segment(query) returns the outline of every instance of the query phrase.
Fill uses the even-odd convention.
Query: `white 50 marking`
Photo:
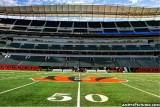
[[[108,97],[104,96],[105,95],[95,94],[88,94],[90,95],[86,95],[85,97],[88,101],[95,102],[104,102],[108,101]],[[101,99],[101,101],[96,101],[93,99],[93,95],[96,95],[100,97]]]
[[[71,94],[63,93],[55,93],[55,94],[48,98],[46,98],[50,101],[68,101],[73,99],[69,96]],[[86,100],[93,102],[104,102],[108,101],[108,97],[100,94],[90,94],[85,96]],[[97,101],[93,99],[93,95],[99,96],[101,100],[102,101]],[[56,97],[61,97],[61,99],[57,99]]]
[[[55,94],[48,98],[47,98],[49,101],[68,101],[72,99],[69,95],[71,94],[63,93],[55,93]],[[58,100],[55,98],[57,97],[61,97],[63,99]]]

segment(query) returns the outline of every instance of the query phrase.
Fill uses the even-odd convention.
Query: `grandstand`
[[[94,69],[98,69],[117,67],[127,67],[131,68],[148,67],[159,67],[159,56],[160,46],[159,42],[160,26],[160,20],[134,21],[114,21],[110,22],[102,21],[56,21],[36,20],[22,19],[4,18],[0,18],[0,32],[1,30],[0,49],[1,56],[0,64],[11,64],[39,66],[43,68],[57,68],[61,69],[77,67],[83,68]],[[41,6],[41,8],[46,8],[46,10],[42,10],[36,11],[37,6],[28,6],[27,8],[40,15],[44,15],[48,16],[52,14],[54,16],[58,15],[60,17],[62,14],[68,17],[74,15],[78,15],[90,17],[114,17],[116,16],[117,18],[127,14],[129,18],[135,17],[140,18],[138,17],[144,18],[153,17],[154,15],[159,16],[159,11],[155,12],[155,8],[144,8],[141,15],[139,10],[135,12],[132,10],[138,9],[142,9],[141,7],[128,7],[126,6],[122,8],[130,9],[130,11],[126,11],[120,12],[122,6],[104,6],[85,5],[80,8],[79,9],[79,5],[59,6],[60,5],[54,6]],[[2,14],[17,16],[19,15],[24,16],[29,15],[28,12],[23,11],[27,7],[21,6],[18,7],[14,6],[12,11],[8,9],[12,7],[1,7],[0,9]],[[105,9],[105,13],[100,10],[98,11],[94,10],[97,8]],[[89,10],[84,10],[86,6]],[[91,10],[94,14],[91,16]],[[66,11],[67,7],[70,9]],[[110,8],[112,9],[107,13]],[[57,11],[53,10],[57,8]],[[79,13],[80,10],[83,13]]]
[[[111,106],[120,107],[136,106],[151,107],[160,107],[159,101],[160,97],[160,31],[160,8],[138,7],[129,6],[99,5],[69,5],[31,5],[25,6],[21,5],[15,6],[0,6],[0,88],[0,106],[37,106],[72,107],[113,107]],[[42,0],[47,2],[54,0]],[[37,2],[37,0],[32,0],[32,2]],[[102,0],[94,0],[98,2]],[[90,20],[82,20],[88,18]]]

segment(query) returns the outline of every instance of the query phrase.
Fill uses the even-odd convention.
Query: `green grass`
[[[59,75],[68,76],[78,76],[78,73],[66,73],[44,72],[32,72],[4,71],[0,71],[0,94],[0,106],[55,106],[62,106],[60,107],[68,106],[72,106],[76,107],[77,106],[77,102],[78,82],[35,82],[35,83],[29,78],[37,77],[35,78],[42,77]],[[129,81],[123,84],[121,83],[87,83],[81,82],[80,85],[80,105],[83,106],[89,107],[90,106],[120,106],[125,103],[160,103],[160,74],[156,73],[136,73],[119,74],[113,73],[82,73],[79,75],[84,76],[99,76],[112,77],[116,77],[120,79],[126,79]],[[69,95],[66,95],[72,98],[72,99],[68,101],[60,102],[62,101],[50,101],[46,99],[48,98],[55,94],[56,93],[64,93]],[[98,95],[94,95],[97,94],[103,95],[108,97],[108,101],[103,102],[99,102],[102,100],[101,99]],[[94,94],[90,100],[94,100],[98,102],[92,102],[86,99],[85,97],[90,94]],[[33,82],[34,83],[17,89],[6,92],[4,91],[8,90],[31,83]],[[63,99],[59,96],[55,96],[55,100],[59,100]],[[136,89],[129,87],[130,86],[135,87]],[[129,85],[129,86],[123,85],[125,84]],[[139,89],[141,90],[136,90]],[[144,91],[146,92],[141,92]],[[1,93],[4,92],[6,93]]]

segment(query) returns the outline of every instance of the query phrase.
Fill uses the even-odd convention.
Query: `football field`
[[[68,107],[92,107],[96,106],[100,107],[102,106],[106,107],[115,106],[121,106],[127,104],[155,104],[160,105],[160,73],[69,73],[65,72],[61,73],[55,72],[27,72],[29,71],[24,72],[16,71],[0,71],[0,106],[37,106]]]

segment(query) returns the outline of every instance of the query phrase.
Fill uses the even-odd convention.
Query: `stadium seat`
[[[6,46],[6,42],[4,41],[0,41],[0,48],[2,48]]]
[[[136,58],[136,61],[143,67],[159,67],[158,61],[157,63],[156,60],[152,60],[149,58]]]
[[[112,50],[125,50],[125,48],[123,46],[119,45],[112,45]]]
[[[115,58],[117,63],[119,66],[120,67],[140,67],[140,66],[136,61],[132,60],[129,58]]]
[[[155,47],[156,50],[160,50],[160,44],[156,44]]]
[[[155,50],[155,48],[149,45],[140,45],[141,50]]]
[[[20,45],[22,44],[18,43],[10,43],[10,44],[5,47],[8,48],[20,48]]]
[[[48,49],[48,44],[39,44],[34,48],[37,49]]]
[[[34,48],[35,44],[25,44],[21,46],[21,48],[32,49]]]
[[[44,64],[43,62],[41,66],[45,66],[58,67],[65,67],[66,65],[66,59],[62,57],[49,57],[45,60]]]
[[[111,48],[107,45],[101,45],[99,48],[99,50],[111,50]]]
[[[98,47],[95,45],[88,45],[87,48],[87,50],[98,50]]]
[[[74,48],[74,50],[86,50],[86,49],[85,45],[76,45]]]
[[[62,50],[73,50],[73,45],[64,45],[63,47],[62,45]]]
[[[61,46],[59,45],[52,45],[48,48],[50,49],[57,50],[61,50]]]
[[[25,56],[16,55],[12,55],[9,57],[7,57],[3,59],[0,63],[1,64],[20,64],[25,58]]]
[[[135,45],[126,45],[126,50],[140,50],[140,48]]]
[[[78,57],[71,57],[67,59],[69,60],[68,61],[67,66],[70,67],[79,67],[80,65],[80,58]]]
[[[82,57],[78,58],[80,59],[80,67],[92,67],[93,66],[91,62],[91,58],[87,57]]]
[[[113,67],[117,66],[113,61],[111,58],[105,58],[101,57],[103,58],[96,58],[98,57],[94,58],[94,63],[95,67]]]
[[[25,58],[25,60],[20,64],[25,65],[30,65],[39,66],[45,61],[45,57],[43,56],[29,56]]]

